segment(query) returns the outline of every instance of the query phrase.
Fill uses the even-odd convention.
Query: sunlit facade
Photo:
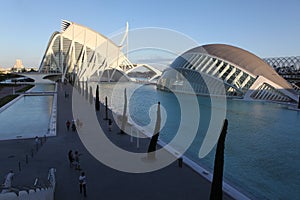
[[[296,102],[298,99],[296,94],[291,85],[280,76],[266,63],[264,61],[253,54],[237,47],[221,44],[212,44],[194,48],[184,53],[176,59],[171,65],[171,69],[166,69],[158,82],[158,89],[167,90],[172,90],[182,92],[194,92],[201,95],[213,95],[217,96],[226,94],[227,97],[240,98],[251,100],[266,100],[273,101]],[[189,83],[191,87],[188,86]],[[192,89],[192,91],[187,91]]]
[[[117,45],[109,39],[101,34],[86,27],[75,23],[63,20],[61,27],[61,32],[55,32],[51,37],[47,46],[46,51],[41,62],[39,70],[40,73],[62,73],[62,79],[76,77],[82,81],[90,80],[92,79],[96,81],[118,81],[121,77],[129,78],[124,72],[125,71],[134,67],[122,52],[121,47]]]

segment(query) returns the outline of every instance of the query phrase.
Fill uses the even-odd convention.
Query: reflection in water
[[[32,92],[54,92],[55,88],[55,85],[53,84],[36,84],[35,87],[34,87],[29,91]]]
[[[38,136],[44,136],[48,131],[49,121],[52,109],[53,96],[24,96],[12,105],[0,113],[0,140],[8,139],[23,138],[28,138]],[[53,87],[53,85],[47,86],[45,85],[47,90],[51,90]],[[37,90],[42,91],[41,86]]]

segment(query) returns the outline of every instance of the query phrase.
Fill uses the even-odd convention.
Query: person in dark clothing
[[[112,120],[110,119],[108,119],[108,129],[111,133],[112,129]]]
[[[70,164],[70,168],[72,168],[74,164],[73,161],[74,163],[74,156],[72,150],[70,150],[68,154],[69,164]]]
[[[70,128],[70,126],[71,124],[69,120],[67,120],[66,125],[68,132]]]
[[[76,130],[76,126],[74,120],[72,123],[72,131],[75,132]]]
[[[81,170],[80,165],[80,161],[79,156],[80,156],[82,155],[77,152],[79,151],[75,151],[74,161],[75,169],[75,170],[79,170],[80,171]]]

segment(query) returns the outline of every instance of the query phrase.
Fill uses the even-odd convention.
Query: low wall
[[[48,131],[49,129],[47,136],[56,136],[57,128],[57,91],[58,87],[56,82],[55,87],[55,91],[53,95],[52,111],[51,114],[49,124]]]

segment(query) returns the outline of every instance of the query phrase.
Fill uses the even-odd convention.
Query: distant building
[[[4,68],[0,67],[0,74],[5,74],[10,73],[11,70],[7,68]]]
[[[17,59],[15,64],[12,68],[11,71],[14,72],[22,72],[26,71],[25,68],[22,63],[22,60],[18,59]]]

